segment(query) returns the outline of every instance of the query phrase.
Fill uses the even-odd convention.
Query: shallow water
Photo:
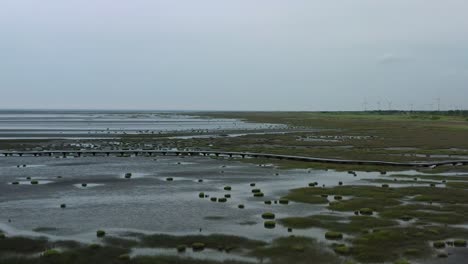
[[[128,111],[124,112],[118,111],[74,111],[66,110],[44,111],[16,111],[0,110],[0,140],[15,139],[48,139],[52,138],[69,139],[111,139],[123,134],[156,133],[174,131],[210,131],[262,129],[277,127],[285,127],[278,125],[249,123],[233,119],[228,119],[200,118],[187,115],[182,112],[152,112],[146,111],[134,112]]]
[[[318,181],[320,185],[332,186],[341,181],[346,184],[377,176],[377,173],[359,173],[357,178],[346,173],[320,170],[315,171],[301,170],[280,171],[270,166],[263,167],[236,161],[218,160],[200,157],[158,157],[157,159],[145,157],[122,158],[116,157],[86,157],[70,159],[58,159],[46,157],[7,157],[0,160],[0,222],[17,230],[31,231],[37,228],[54,228],[44,232],[57,236],[78,236],[89,233],[91,239],[96,229],[117,230],[136,230],[155,233],[188,234],[200,233],[200,227],[203,234],[216,233],[234,234],[259,239],[270,240],[276,237],[288,234],[287,230],[279,225],[274,229],[263,229],[263,220],[260,216],[263,212],[272,211],[279,217],[291,215],[309,215],[313,212],[325,211],[322,206],[291,203],[287,205],[264,205],[263,200],[277,200],[291,188],[305,187],[310,182]],[[232,194],[227,203],[212,202],[198,197],[199,192],[203,192],[211,197],[223,197],[227,193]],[[322,231],[312,229],[299,232],[303,235],[323,237]],[[251,188],[260,188],[266,195],[262,198],[253,198]],[[48,184],[31,185],[26,177]],[[123,177],[126,172],[132,172],[132,178],[127,180]],[[233,191],[226,191],[222,188],[227,185],[231,186]],[[25,184],[11,185],[13,181],[25,182]],[[237,209],[238,204],[244,204],[246,209]],[[26,164],[26,167],[17,168],[16,164]],[[60,208],[60,204],[67,204],[65,209]],[[252,182],[256,183],[256,187],[249,187]],[[31,166],[27,164],[39,164],[44,166]],[[174,181],[167,181],[170,176]]]

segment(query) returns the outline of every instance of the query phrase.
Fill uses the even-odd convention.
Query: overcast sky
[[[367,109],[386,108],[399,109],[436,109],[438,97],[442,108],[468,108],[468,0],[184,0],[0,0],[0,108],[166,109],[195,110],[361,110],[367,100]]]

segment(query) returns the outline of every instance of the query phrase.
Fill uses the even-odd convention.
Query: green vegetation
[[[102,230],[99,230],[96,232],[96,236],[99,237],[104,237],[106,234],[106,232]]]
[[[340,232],[349,233],[361,233],[369,229],[394,226],[398,225],[397,221],[368,216],[360,216],[342,217],[331,215],[312,215],[314,216],[302,217],[291,217],[280,219],[280,223],[285,226],[292,228],[301,229],[313,227],[317,227],[322,228],[335,230]]]
[[[270,229],[275,228],[276,224],[276,222],[274,221],[265,221],[264,223],[264,227]]]
[[[374,262],[397,261],[408,249],[412,249],[413,257],[423,256],[431,252],[431,248],[426,241],[434,241],[443,239],[458,234],[456,233],[467,235],[467,230],[437,226],[428,226],[426,227],[391,227],[383,229],[379,229],[373,232],[364,234],[352,240],[353,246],[353,255],[358,261],[365,262]]]
[[[441,248],[445,248],[446,245],[444,241],[437,241],[433,243],[434,248],[436,248],[440,249]]]
[[[361,208],[359,211],[360,214],[365,215],[371,215],[373,214],[373,210],[369,208]]]
[[[338,245],[334,247],[333,246],[333,250],[338,254],[343,255],[349,255],[351,252],[351,248],[347,247],[349,246],[343,245]]]
[[[343,234],[339,232],[329,231],[325,233],[325,237],[326,239],[335,240],[339,240],[343,238]]]
[[[55,255],[59,255],[60,253],[60,252],[54,249],[50,249],[48,250],[47,250],[44,252],[42,254],[43,257],[50,257]]]
[[[454,246],[459,247],[466,247],[467,245],[467,241],[465,240],[455,240],[454,242]]]
[[[262,216],[263,219],[275,219],[275,214],[270,212],[265,212],[267,213],[263,213]]]
[[[191,245],[193,246],[191,246],[194,251],[200,251],[204,250],[205,246],[205,244],[200,242],[196,242]]]
[[[186,245],[178,245],[177,247],[177,251],[180,252],[185,252],[187,247]]]

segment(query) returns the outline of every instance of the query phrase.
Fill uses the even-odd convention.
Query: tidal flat
[[[326,164],[267,159],[190,156],[94,156],[93,155],[0,157],[0,263],[309,263],[312,258],[318,263],[462,263],[468,256],[468,170],[463,166],[446,166],[438,168],[411,168]],[[320,115],[313,114],[310,126],[304,116],[302,126],[291,124],[298,119],[273,114],[262,123],[290,126],[279,134],[277,127],[246,133],[232,130],[218,131],[219,136],[196,137],[200,132],[185,131],[182,138],[171,132],[163,135],[147,134],[123,135],[108,141],[101,139],[74,140],[52,139],[42,142],[9,140],[4,146],[20,145],[24,148],[59,149],[67,146],[76,149],[118,148],[139,149],[152,147],[160,149],[199,149],[249,151],[342,158],[368,150],[361,158],[373,155],[382,160],[400,160],[404,161],[441,160],[440,156],[407,155],[414,152],[431,153],[454,148],[454,138],[438,150],[438,144],[428,143],[427,149],[406,142],[398,147],[390,136],[400,129],[403,117],[384,117],[375,121],[375,117],[358,117],[356,122],[377,122],[372,131],[363,132],[364,125],[350,125],[354,117],[339,115],[331,126],[329,114],[324,116],[322,126],[318,120]],[[464,123],[448,118],[440,120],[422,119],[416,126],[440,127],[438,133],[459,134],[454,125],[463,127]],[[383,149],[381,132],[388,137],[387,149]],[[237,116],[224,115],[217,118],[242,118],[242,113]],[[312,135],[325,140],[301,140]],[[461,150],[455,149],[446,155],[456,156]],[[414,120],[409,118],[407,126],[413,126]],[[325,134],[333,135],[334,141],[328,140]],[[253,117],[244,113],[245,122]]]

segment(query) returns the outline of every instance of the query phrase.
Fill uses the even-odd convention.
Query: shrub
[[[280,199],[279,202],[281,204],[289,204],[289,200],[285,199]]]
[[[266,201],[264,201],[265,204],[270,205],[273,203],[269,200]]]
[[[335,195],[334,198],[336,200],[342,200],[342,196],[338,195]]]
[[[10,184],[14,185],[18,185],[20,183],[17,181],[15,181]]]
[[[124,261],[129,261],[130,259],[130,255],[126,254],[123,254],[119,256],[118,259]]]
[[[61,203],[60,208],[66,208],[66,204],[62,204]]]
[[[264,195],[264,194],[260,192],[258,193],[254,193],[254,195],[252,196],[257,197],[263,197]]]
[[[325,237],[326,239],[335,240],[339,240],[343,238],[343,234],[339,232],[329,231],[327,233],[326,231]]]
[[[200,242],[196,242],[192,244],[192,250],[195,251],[200,251],[204,250],[205,246],[205,244]]]
[[[242,204],[239,204],[238,207],[239,209],[243,209],[246,207]]]
[[[200,183],[204,181],[201,179],[198,180],[199,184]]]
[[[270,229],[275,228],[276,224],[276,222],[274,221],[265,221],[264,223],[264,227]]]
[[[124,177],[128,179],[132,177],[132,173],[126,173]]]
[[[166,177],[166,181],[173,181],[173,178],[172,177],[168,177],[167,179]]]
[[[263,219],[273,219],[275,218],[275,214],[270,212],[265,212],[267,213],[263,213],[262,216]]]
[[[385,188],[389,188],[389,185],[387,184],[382,184],[382,187]]]
[[[250,183],[250,186],[253,187],[257,184],[254,183]]]
[[[5,239],[6,237],[6,235],[2,233],[0,233],[0,239]]]
[[[343,184],[343,182],[340,181],[339,184],[341,187]]]
[[[99,230],[96,232],[96,236],[99,237],[104,237],[106,234],[106,232],[102,230]]]
[[[228,201],[227,200],[226,198],[219,198],[218,201],[219,202],[223,203]]]
[[[199,193],[199,198],[204,198],[205,196],[206,195],[202,192]]]
[[[217,200],[217,198],[216,197],[212,197],[209,199],[213,202],[216,202]]]
[[[224,197],[227,198],[231,198],[231,194],[225,194]]]
[[[34,185],[38,184],[39,182],[36,180],[32,180],[30,183]]]
[[[225,185],[224,190],[228,191],[232,190],[231,186],[226,186]]]
[[[87,184],[86,183],[82,183],[81,186],[83,187],[87,187]]]
[[[252,193],[259,193],[262,191],[259,189],[252,189]]]

